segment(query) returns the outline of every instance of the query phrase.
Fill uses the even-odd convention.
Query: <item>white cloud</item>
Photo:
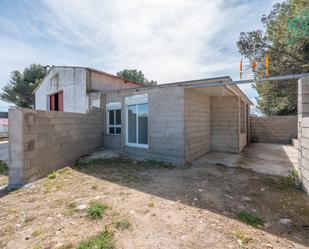
[[[137,0],[133,1],[121,0],[44,0],[40,2],[25,1],[18,11],[15,18],[0,16],[0,35],[1,59],[0,64],[2,71],[0,76],[1,84],[8,78],[10,71],[23,68],[33,62],[53,65],[74,65],[89,66],[113,73],[125,68],[136,68],[142,70],[147,78],[156,80],[160,83],[226,75],[231,75],[235,80],[238,76],[239,55],[235,43],[241,31],[248,31],[259,27],[259,19],[262,14],[268,12],[273,2],[266,0],[258,4],[254,1],[237,1],[211,0],[167,0]],[[245,92],[253,93],[250,86],[243,87]],[[3,31],[9,34],[9,38],[3,36]]]

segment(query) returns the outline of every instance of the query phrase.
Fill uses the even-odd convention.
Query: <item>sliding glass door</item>
[[[144,104],[140,104],[128,105],[127,108],[127,144],[131,146],[146,148],[148,148],[148,105],[149,104],[145,103]]]

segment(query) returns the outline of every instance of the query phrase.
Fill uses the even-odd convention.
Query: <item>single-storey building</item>
[[[36,109],[47,110],[57,110],[52,108],[52,97],[55,93],[62,92],[63,103],[63,111],[80,112],[85,112],[94,107],[98,107],[104,111],[104,117],[103,146],[108,149],[117,150],[134,157],[145,158],[154,158],[183,164],[194,160],[211,151],[239,153],[249,141],[249,116],[251,102],[247,97],[228,76],[222,77],[164,84],[148,87],[139,83],[126,81],[120,78],[96,70],[85,68],[54,67],[45,78],[35,91]],[[99,105],[90,104],[94,95]]]

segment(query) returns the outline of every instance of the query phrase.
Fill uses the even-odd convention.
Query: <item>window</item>
[[[115,110],[108,110],[108,134],[121,134],[121,110],[119,109]]]
[[[137,147],[148,148],[148,106],[147,95],[138,95],[136,96],[131,96],[126,99],[127,113],[127,135],[126,139],[127,145]]]
[[[63,92],[60,92],[49,96],[49,107],[50,111],[63,111]]]

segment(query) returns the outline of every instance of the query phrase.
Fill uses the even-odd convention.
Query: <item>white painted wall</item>
[[[65,112],[73,112],[86,113],[88,106],[88,100],[86,94],[86,68],[53,67],[41,84],[35,93],[35,109],[40,110],[49,110],[49,99],[48,95],[61,91],[63,91],[63,103]],[[51,80],[58,72],[59,80],[58,89],[52,90],[51,84]]]

